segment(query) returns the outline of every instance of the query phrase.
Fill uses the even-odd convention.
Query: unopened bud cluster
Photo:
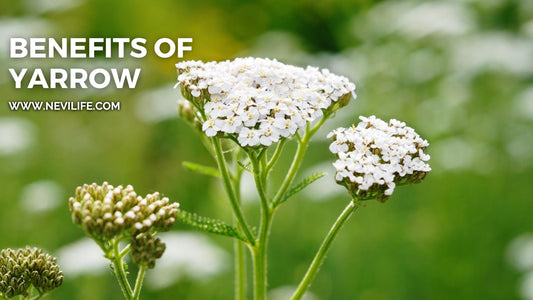
[[[189,101],[185,100],[178,100],[177,104],[178,108],[178,113],[181,119],[182,119],[187,122],[195,125],[199,125],[200,129],[202,126],[196,115],[196,112],[194,106]]]
[[[14,250],[10,249],[5,249],[0,252],[0,294],[7,298],[11,298],[19,295],[26,296],[31,285],[43,293],[49,292],[62,284],[63,280],[63,275],[58,266],[55,258],[45,253],[42,249],[25,247],[27,248]]]
[[[131,255],[132,259],[136,264],[150,268],[155,268],[155,260],[161,257],[164,252],[166,247],[164,243],[158,238],[154,237],[154,235],[150,233],[141,234],[134,236],[131,242]]]
[[[142,197],[138,195],[130,185],[125,187],[119,186],[115,187],[105,182],[101,186],[94,183],[90,185],[86,184],[76,189],[76,196],[69,199],[69,204],[74,223],[81,226],[89,236],[99,241],[105,241],[117,237],[122,238],[149,231],[166,231],[174,224],[179,205],[178,203],[169,203],[169,199],[165,197],[161,198],[158,192]]]
[[[268,146],[282,139],[294,135],[298,129],[303,129],[311,122],[323,116],[325,112],[331,112],[347,104],[356,86],[346,78],[334,74],[325,69],[320,69],[313,67],[302,68],[284,64],[275,60],[247,57],[249,58],[238,58],[232,61],[214,62],[189,61],[178,63],[178,84],[184,97],[193,103],[205,118],[201,127],[207,136],[218,136],[231,135],[242,147]]]
[[[334,141],[330,146],[330,151],[338,156],[338,160],[333,164],[336,169],[336,181],[347,188],[353,196],[361,200],[376,198],[383,201],[392,195],[396,185],[401,185],[421,182],[431,169],[427,162],[431,157],[423,152],[429,144],[403,122],[393,119],[387,122],[372,116],[368,118],[360,117],[361,121],[358,125],[347,128],[338,128],[329,134],[328,138],[333,137]]]

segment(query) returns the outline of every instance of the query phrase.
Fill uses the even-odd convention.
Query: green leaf
[[[294,186],[285,193],[283,197],[278,203],[282,203],[302,190],[315,181],[321,178],[327,174],[326,172],[318,172],[310,175],[303,179],[301,182]]]
[[[183,223],[191,226],[200,230],[212,233],[236,238],[246,242],[248,242],[244,236],[235,228],[231,226],[220,220],[208,218],[209,217],[200,216],[194,213],[188,212],[183,210],[179,210],[177,217],[178,220]]]
[[[206,175],[220,178],[221,176],[218,170],[214,168],[205,166],[198,164],[190,162],[185,161],[184,163],[183,161],[183,166],[188,169],[195,172]]]

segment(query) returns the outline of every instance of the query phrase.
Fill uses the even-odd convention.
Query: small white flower
[[[243,146],[253,146],[251,147],[258,145],[260,141],[259,136],[259,131],[254,129],[250,129],[245,127],[240,133],[238,137],[238,139],[239,143]]]
[[[341,152],[347,152],[348,150],[348,145],[344,142],[334,141],[336,142],[331,143],[329,147],[329,150],[333,153],[335,154]]]
[[[207,136],[211,137],[216,135],[219,129],[216,125],[215,122],[215,120],[211,119],[210,119],[203,124],[202,129],[206,134]]]

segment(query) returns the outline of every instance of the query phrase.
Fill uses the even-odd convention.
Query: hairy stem
[[[120,260],[121,259],[127,254],[128,254],[131,248],[131,244],[129,244],[123,249],[122,250],[119,255]]]
[[[112,241],[112,247],[113,255],[111,256],[111,260],[114,268],[114,272],[125,298],[128,299],[132,299],[132,290],[127,278],[124,268],[122,259],[120,256],[119,245],[119,241]]]
[[[140,268],[139,268],[136,280],[133,294],[132,299],[134,300],[138,300],[140,295],[140,293],[142,286],[146,268],[145,266],[140,266]]]
[[[305,275],[299,284],[297,289],[292,296],[291,300],[301,299],[311,284],[324,260],[328,251],[340,230],[355,210],[360,206],[360,202],[354,199],[349,203],[340,215],[331,228],[321,245]]]

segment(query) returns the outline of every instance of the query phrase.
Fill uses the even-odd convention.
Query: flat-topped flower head
[[[7,298],[12,298],[16,296],[21,295],[25,297],[29,295],[29,288],[32,286],[38,290],[42,294],[49,292],[62,284],[63,280],[63,275],[58,266],[55,258],[44,252],[43,249],[26,247],[21,249],[11,250],[13,249],[5,249],[0,252],[0,294]]]
[[[358,125],[347,128],[338,128],[329,134],[328,138],[334,137],[329,149],[338,158],[333,164],[336,169],[336,181],[347,188],[351,192],[352,196],[361,200],[377,198],[379,200],[384,201],[391,196],[396,186],[401,185],[421,182],[431,169],[427,162],[431,157],[423,152],[429,144],[403,122],[391,118],[389,123],[372,116],[368,118],[360,117],[361,121]]]
[[[275,60],[248,57],[250,58],[238,58],[232,61],[214,62],[188,61],[176,64],[178,71],[178,84],[185,98],[195,104],[203,121],[202,129],[207,136],[230,135],[244,147],[269,146],[282,138],[286,138],[295,134],[297,130],[305,128],[307,124],[323,116],[324,112],[331,112],[347,104],[355,88],[354,84],[344,77],[333,74],[326,69],[311,67],[303,68],[284,64]]]
[[[166,231],[174,224],[179,205],[178,203],[169,203],[169,199],[161,196],[158,192],[142,197],[135,192],[132,186],[119,186],[115,187],[105,182],[100,186],[95,183],[90,185],[86,184],[76,189],[76,196],[68,199],[73,221],[76,225],[81,225],[88,235],[98,241],[105,241],[116,237],[120,238],[132,236],[141,232],[156,231]]]

